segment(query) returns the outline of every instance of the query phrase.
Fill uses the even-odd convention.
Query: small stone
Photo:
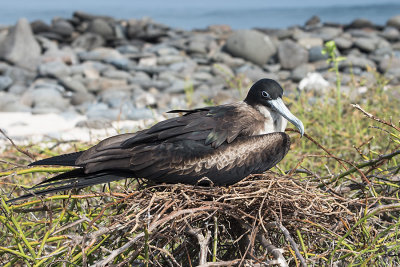
[[[234,77],[234,73],[230,67],[222,63],[215,63],[217,64],[213,64],[212,69],[212,73],[215,75],[221,76],[227,78]]]
[[[124,58],[117,50],[110,48],[99,47],[87,52],[82,52],[78,54],[79,58],[83,61],[93,60],[96,61],[100,61],[110,59],[115,59]]]
[[[72,34],[74,30],[73,26],[67,21],[63,19],[56,19],[58,20],[53,20],[52,25],[52,32],[53,32],[60,35],[64,37],[70,37]]]
[[[322,54],[323,48],[322,46],[314,46],[310,48],[308,52],[309,52],[309,62],[313,62],[322,60],[326,60],[328,57],[328,55],[326,54]]]
[[[21,95],[28,89],[25,85],[17,83],[12,85],[8,88],[8,92],[16,95]]]
[[[376,64],[372,61],[366,58],[361,57],[353,55],[350,55],[346,57],[346,60],[342,61],[339,63],[339,67],[342,69],[346,67],[350,67],[350,68],[354,67],[358,67],[362,69],[362,70],[366,70],[368,67],[372,68],[376,68]]]
[[[6,76],[0,76],[0,91],[6,90],[6,89],[12,85],[13,81],[10,77]]]
[[[207,47],[205,43],[201,42],[191,41],[193,42],[190,42],[188,47],[187,50],[189,53],[193,53],[206,54],[207,52]]]
[[[214,77],[208,72],[195,72],[193,75],[193,79],[195,79],[201,81],[207,81],[212,79]]]
[[[380,71],[384,73],[388,71],[389,69],[393,69],[400,68],[400,58],[396,57],[386,57],[381,60],[379,66]]]
[[[234,56],[243,58],[248,60],[256,64],[261,65],[266,64],[270,57],[276,53],[276,48],[274,44],[268,36],[258,31],[252,30],[240,30],[234,32],[227,40],[226,44],[226,48],[229,53]]]
[[[357,38],[354,43],[355,46],[359,48],[359,49],[368,53],[369,53],[375,50],[376,46],[376,43],[374,39],[370,38]]]
[[[367,19],[362,18],[358,18],[351,22],[348,26],[348,28],[362,29],[363,28],[374,28],[373,23]]]
[[[72,42],[71,46],[75,48],[81,48],[85,50],[90,50],[101,47],[105,45],[105,41],[103,37],[97,34],[91,33],[85,33],[80,35]]]
[[[62,62],[58,61],[54,61],[46,63],[40,65],[39,67],[39,71],[40,75],[45,76],[59,78],[65,77],[69,75],[70,75],[71,71],[70,71],[69,67]]]
[[[44,32],[49,32],[51,31],[51,27],[47,24],[41,20],[34,20],[30,25],[33,33],[36,34]]]
[[[314,72],[315,71],[315,67],[313,65],[309,64],[303,64],[299,66],[298,66],[293,70],[291,74],[291,78],[294,82],[298,82],[300,81],[308,75],[308,73]]]
[[[165,56],[158,57],[157,60],[157,64],[160,65],[168,65],[173,64],[175,63],[184,61],[186,59],[182,56],[178,55],[163,55]]]
[[[343,50],[351,48],[353,44],[352,40],[349,38],[341,37],[341,36],[334,39],[336,45],[339,50]]]
[[[283,69],[293,69],[298,66],[304,63],[308,63],[308,51],[304,48],[301,46],[290,40],[286,40],[282,42],[281,42],[278,47],[278,55],[280,63]]]
[[[91,94],[87,92],[83,92],[83,91],[81,92],[77,92],[72,95],[71,100],[71,104],[76,106],[77,105],[81,105],[86,102],[90,102],[94,101],[95,97]]]
[[[331,27],[323,26],[325,27],[317,28],[313,33],[313,35],[322,39],[323,39],[324,42],[329,41],[339,36],[343,31],[341,28],[335,27]]]
[[[93,20],[89,23],[89,25],[87,31],[92,33],[97,34],[101,36],[106,40],[109,40],[114,38],[114,32],[113,27],[110,23],[105,20],[98,18]]]
[[[308,26],[314,26],[320,24],[320,20],[321,21],[319,17],[315,15],[313,16],[309,19],[306,21],[305,25]]]
[[[299,44],[307,49],[311,49],[309,48],[317,46],[322,46],[323,44],[323,40],[320,38],[313,37],[310,37],[306,38],[302,38],[297,41],[298,43]]]
[[[56,88],[48,87],[40,87],[33,90],[29,90],[23,94],[23,98],[29,98],[29,101],[31,101],[31,107],[35,109],[38,113],[40,108],[40,113],[45,110],[41,108],[49,108],[53,111],[57,110],[57,113],[62,111],[66,109],[69,105],[68,100],[64,99],[61,94]]]
[[[102,129],[111,128],[112,126],[112,124],[110,120],[104,119],[90,119],[86,120],[80,121],[76,123],[75,127],[85,128],[94,129]]]
[[[87,92],[87,88],[79,81],[70,77],[60,77],[59,80],[62,85],[67,89],[74,92]]]
[[[125,71],[109,69],[108,69],[103,72],[102,71],[102,76],[109,78],[116,79],[125,79],[127,80],[131,78],[132,77],[131,74]]]

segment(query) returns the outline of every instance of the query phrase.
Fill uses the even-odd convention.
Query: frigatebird
[[[122,134],[108,138],[87,150],[53,157],[34,162],[29,165],[50,165],[73,166],[77,168],[46,180],[31,188],[33,192],[13,200],[19,200],[33,196],[75,188],[80,188],[127,178],[146,178],[158,183],[173,183],[196,184],[206,176],[215,185],[231,185],[251,174],[259,174],[271,168],[281,161],[288,152],[290,145],[290,137],[284,132],[288,121],[297,127],[302,136],[304,131],[303,123],[291,113],[282,101],[283,89],[276,81],[269,79],[261,79],[251,87],[244,101],[223,105],[187,110],[174,110],[169,113],[182,113],[182,116],[168,119],[158,123],[148,129],[133,133]]]

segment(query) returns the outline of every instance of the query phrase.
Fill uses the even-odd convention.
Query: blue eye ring
[[[271,99],[270,95],[265,91],[262,91],[262,95],[264,98]]]

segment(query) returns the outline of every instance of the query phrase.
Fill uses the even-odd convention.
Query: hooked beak
[[[302,122],[291,113],[287,107],[286,107],[281,98],[277,98],[276,100],[270,100],[268,101],[272,108],[280,114],[295,126],[299,131],[302,137],[304,134],[304,127]]]

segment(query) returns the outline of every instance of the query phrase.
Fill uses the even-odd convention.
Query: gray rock
[[[311,18],[306,21],[305,25],[308,26],[315,26],[320,24],[320,22],[321,22],[319,17],[315,15],[311,17]]]
[[[213,64],[212,68],[212,72],[214,75],[221,76],[221,77],[230,79],[230,78],[234,77],[234,73],[230,67],[222,63],[215,63],[217,64]]]
[[[299,82],[300,81],[308,75],[308,73],[314,72],[315,71],[315,67],[313,65],[309,64],[303,64],[298,66],[292,71],[291,75],[291,79],[295,82]]]
[[[178,79],[174,81],[171,86],[166,89],[165,90],[166,93],[183,93],[186,91],[184,90],[190,87],[188,86],[194,86],[190,82],[182,80],[178,80]]]
[[[369,53],[375,50],[377,44],[375,39],[370,38],[366,38],[360,37],[362,38],[357,38],[354,43],[355,46],[359,48],[359,49],[368,53]]]
[[[260,32],[253,30],[240,30],[234,32],[227,40],[226,44],[226,48],[229,53],[234,56],[243,58],[248,60],[256,64],[261,65],[265,65],[270,58],[276,53],[276,47],[268,36]]]
[[[186,50],[187,52],[192,53],[206,54],[207,52],[207,44],[203,42],[191,41],[188,46]]]
[[[341,36],[334,38],[335,43],[338,49],[341,50],[345,50],[351,48],[353,45],[353,40],[352,42],[351,37],[348,38]]]
[[[53,88],[46,87],[42,88],[38,88],[34,90],[29,90],[23,94],[23,98],[30,98],[24,101],[31,101],[31,107],[36,110],[36,112],[46,113],[44,110],[50,108],[52,112],[55,111],[58,113],[67,109],[69,105],[69,101],[63,98],[61,94],[58,89]]]
[[[336,37],[337,37],[344,31],[340,28],[336,27],[329,27],[325,26],[323,27],[317,28],[313,33],[314,36],[323,39],[323,41],[327,41],[332,40]]]
[[[80,35],[72,42],[71,46],[75,48],[81,48],[85,50],[91,50],[105,45],[105,41],[103,37],[97,34],[91,33],[85,33]]]
[[[283,69],[293,69],[298,66],[300,65],[308,62],[308,51],[304,48],[301,46],[290,40],[286,40],[282,42],[281,42],[278,47],[278,55],[280,63]]]
[[[105,103],[111,108],[121,108],[124,103],[126,102],[130,102],[131,94],[129,91],[121,90],[105,90],[101,92],[100,97],[103,103]]]
[[[89,51],[82,52],[78,54],[79,58],[83,61],[93,60],[94,61],[101,61],[111,59],[119,59],[124,58],[117,50],[110,48],[99,47]]]
[[[309,52],[309,62],[313,62],[322,60],[326,60],[328,57],[328,55],[326,54],[322,54],[323,47],[321,46],[314,46],[310,48],[308,52]]]
[[[372,68],[376,68],[376,64],[372,61],[366,58],[356,56],[352,55],[350,55],[346,57],[346,60],[340,62],[339,65],[340,69],[343,69],[347,67],[353,68],[351,67],[358,67],[362,69],[362,70],[366,70],[368,66]]]
[[[157,101],[155,96],[151,93],[149,92],[141,91],[137,90],[134,95],[133,97],[133,101],[135,104],[136,108],[143,108],[157,105]],[[160,91],[156,90],[158,94],[158,92]]]
[[[178,73],[183,76],[189,76],[193,74],[197,67],[197,63],[192,60],[186,60],[186,61],[174,63],[169,65],[168,70]],[[164,71],[166,71],[168,69],[163,66],[161,66],[157,68],[159,68],[164,67]]]
[[[34,33],[36,34],[44,32],[50,32],[51,30],[51,26],[50,26],[46,23],[41,20],[34,20],[30,25],[33,32]]]
[[[400,67],[396,68],[392,68],[388,69],[388,71],[384,74],[387,79],[389,79],[391,84],[399,84],[400,82]]]
[[[123,79],[127,80],[133,77],[132,76],[130,73],[129,73],[125,71],[110,69],[106,69],[103,73],[102,71],[102,76],[109,78],[116,79]]]
[[[307,38],[302,38],[298,39],[297,43],[306,48],[306,49],[310,49],[311,47],[318,46],[322,46],[323,44],[323,40],[321,38],[313,37],[305,37]]]
[[[390,69],[395,69],[400,68],[400,58],[396,57],[386,57],[381,60],[379,66],[380,71],[384,73],[385,72],[386,72]]]
[[[122,120],[123,119],[134,120],[138,120],[154,118],[154,114],[152,110],[147,108],[136,108],[130,103],[126,103],[122,106],[121,111]]]
[[[24,93],[28,88],[24,85],[19,83],[15,83],[17,84],[13,84],[10,88],[9,86],[8,92],[16,95],[20,95]]]
[[[122,54],[135,54],[140,53],[140,51],[138,47],[131,45],[122,45],[124,46],[120,46],[116,47],[116,50],[120,52]]]
[[[104,119],[113,121],[118,119],[121,113],[122,112],[118,109],[109,109],[107,105],[104,103],[96,103],[89,105],[89,106],[86,112],[86,116],[90,119]]]
[[[13,81],[10,77],[6,76],[0,76],[0,91],[6,90],[6,89],[12,85]]]
[[[367,19],[363,18],[357,18],[348,25],[348,28],[354,28],[358,29],[367,28],[372,28],[374,27],[372,22]]]
[[[254,82],[260,79],[266,78],[269,74],[261,69],[260,67],[252,65],[246,64],[236,70],[236,74],[241,75],[243,75],[252,81],[254,81]]]
[[[161,80],[154,80],[146,79],[138,77],[132,77],[134,78],[130,78],[129,81],[130,84],[134,84],[139,86],[142,88],[147,90],[151,88],[156,88],[160,90],[163,90],[172,85],[171,84],[169,81]]]
[[[207,81],[212,79],[214,77],[208,72],[195,72],[192,77],[193,77],[193,79],[201,81]]]
[[[95,79],[86,79],[85,78],[84,83],[90,93],[91,92],[96,93],[104,90],[113,89],[118,89],[127,88],[128,82],[127,84],[127,80],[117,79],[113,79],[102,77],[101,78]]]
[[[71,98],[71,104],[76,106],[77,105],[81,105],[88,102],[93,102],[95,98],[93,95],[87,92],[81,92],[77,91],[79,92],[74,93]]]
[[[87,88],[83,85],[83,83],[78,80],[74,79],[70,77],[60,77],[59,80],[62,85],[67,89],[74,92],[79,92],[83,93],[87,92]]]
[[[160,65],[168,65],[180,62],[182,62],[186,59],[183,56],[179,55],[164,55],[162,56],[157,58],[157,64]]]
[[[27,20],[23,18],[18,20],[17,24],[11,28],[7,35],[0,44],[0,59],[3,59],[16,65],[30,70],[35,70],[37,65],[39,61],[39,57],[41,52],[41,48],[35,39],[29,24]]]
[[[72,34],[74,30],[73,26],[67,21],[63,19],[57,19],[52,21],[52,32],[53,32],[60,35],[64,37],[70,37]]]
[[[102,119],[90,119],[86,120],[80,121],[76,123],[75,127],[83,128],[96,129],[102,129],[111,128],[112,126],[112,124],[110,120]]]
[[[30,107],[27,106],[22,103],[19,96],[9,93],[4,92],[0,92],[0,111],[3,112],[29,112],[31,111]]]
[[[211,55],[212,60],[217,62],[221,62],[231,67],[238,67],[244,64],[245,62],[245,60],[241,58],[232,57],[231,55],[224,52],[219,51]]]
[[[389,41],[396,41],[400,39],[400,33],[398,29],[393,27],[385,27],[383,31],[380,34],[382,37]]]
[[[389,26],[396,28],[400,30],[400,15],[397,15],[392,17],[387,21],[386,25]]]
[[[291,72],[286,70],[282,70],[277,73],[278,79],[276,80],[288,80],[290,78],[291,74]]]
[[[92,33],[97,34],[103,37],[104,39],[109,40],[114,38],[114,32],[113,27],[110,23],[105,20],[98,18],[93,20],[89,23],[89,25],[87,31]]]
[[[67,65],[62,62],[58,61],[51,61],[53,62],[48,62],[40,65],[39,68],[39,74],[43,76],[58,78],[66,77],[67,76],[71,74],[71,70],[70,69]]]

